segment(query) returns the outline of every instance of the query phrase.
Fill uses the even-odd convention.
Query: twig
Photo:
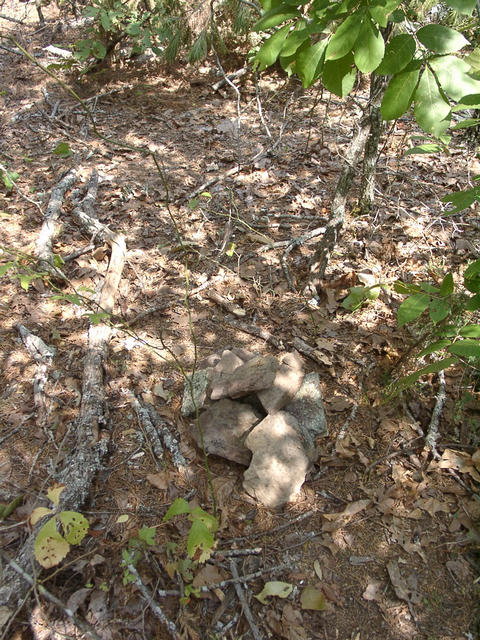
[[[62,258],[64,262],[68,262],[73,260],[95,249],[95,245],[94,244],[90,244],[85,247],[78,249],[67,255]]]
[[[291,291],[296,291],[292,281],[289,270],[286,260],[290,252],[295,248],[302,245],[307,241],[326,232],[326,227],[319,227],[309,232],[290,241],[282,256],[280,260],[282,268],[288,284]]]
[[[24,23],[24,21],[2,14],[0,14],[0,19],[2,19],[13,22],[19,24],[23,25]]]
[[[249,625],[255,640],[263,640],[263,636],[256,625],[243,590],[241,585],[239,582],[235,582],[234,585],[235,590],[242,606],[243,613]],[[237,580],[239,580],[239,576],[236,564],[234,559],[230,559],[230,569],[233,577]]]
[[[227,544],[231,544],[239,542],[243,542],[244,540],[253,538],[275,534],[293,525],[310,517],[315,513],[313,510],[310,510],[285,523],[271,529],[257,532],[241,537],[232,538],[222,541],[222,543]]]
[[[256,579],[266,574],[273,574],[280,573],[286,569],[291,570],[291,564],[287,563],[284,563],[275,567],[267,568],[259,570],[253,573],[224,580],[218,583],[200,586],[200,592],[208,592],[212,590],[219,589],[231,584],[236,584],[245,583]]]
[[[88,635],[95,640],[101,640],[91,625],[87,622],[78,618],[64,603],[46,589],[43,585],[39,584],[28,574],[12,559],[0,549],[0,555],[4,561],[15,571],[32,587],[53,604],[61,609],[67,617],[71,619],[74,624],[84,633]]]
[[[283,342],[279,339],[269,332],[254,325],[250,324],[246,325],[233,319],[226,319],[225,317],[224,322],[241,331],[259,338],[271,343],[276,348],[280,350],[284,348]]]
[[[175,640],[182,640],[181,636],[174,622],[168,619],[162,608],[153,600],[153,596],[148,589],[143,583],[134,565],[131,562],[128,566],[128,571],[134,576],[136,585],[142,594],[154,614],[162,623],[167,629],[171,638]]]
[[[152,423],[147,409],[143,406],[135,395],[131,391],[127,391],[127,396],[135,410],[138,419],[145,432],[150,443],[151,442],[152,456],[157,467],[161,470],[164,453],[162,445],[156,429]]]
[[[437,450],[437,443],[439,436],[439,420],[446,398],[446,389],[444,371],[439,371],[438,376],[439,382],[438,391],[434,408],[432,414],[425,441],[426,446],[431,449],[433,453],[438,455]]]
[[[249,68],[244,67],[231,74],[225,75],[218,81],[212,85],[212,90],[217,91],[225,84],[229,81],[232,83],[232,81],[241,77],[247,73]]]

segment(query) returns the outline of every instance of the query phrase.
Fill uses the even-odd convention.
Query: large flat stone
[[[217,400],[228,397],[233,399],[242,397],[252,392],[267,389],[273,384],[279,365],[277,359],[272,356],[258,356],[249,360],[237,368],[231,373],[222,374],[217,378],[212,381],[211,400]]]
[[[278,369],[274,380],[270,388],[259,392],[257,394],[266,412],[270,414],[280,410],[292,400],[300,388],[304,377],[303,364],[299,356],[293,353],[287,353],[282,360],[282,363]]]
[[[196,408],[200,410],[204,407],[207,397],[207,392],[212,376],[212,371],[211,367],[206,369],[199,370],[189,377],[189,381],[185,381],[181,411],[182,415],[187,416],[194,414],[196,410]]]
[[[278,508],[295,499],[304,481],[310,462],[299,434],[297,420],[291,415],[281,411],[268,416],[250,432],[245,441],[246,446],[252,451],[252,460],[249,467],[245,472],[243,486],[247,492],[266,506],[272,508]]]
[[[199,421],[203,434],[204,442],[207,453],[219,456],[244,465],[248,465],[251,459],[251,451],[244,445],[244,439],[251,428],[261,420],[261,416],[256,413],[249,405],[227,399],[222,399],[212,405],[201,414]],[[197,444],[201,449],[201,439],[197,424],[195,422],[192,427],[192,434]]]

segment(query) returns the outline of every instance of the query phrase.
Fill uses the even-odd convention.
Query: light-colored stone
[[[299,431],[302,435],[307,446],[307,450],[309,457],[312,462],[316,460],[317,454],[315,446],[315,442],[318,437],[328,435],[328,427],[326,421],[321,392],[319,375],[313,372],[306,375],[300,388],[291,402],[284,407],[284,411],[294,416],[298,423]]]
[[[243,441],[251,428],[260,421],[261,417],[249,405],[227,399],[223,399],[214,403],[200,415],[199,420],[207,453],[220,456],[227,459],[247,466],[251,459],[251,451],[245,446]],[[197,424],[195,422],[192,427],[192,434],[197,444],[201,449],[201,440]]]
[[[292,415],[280,411],[272,415],[269,415],[252,430],[245,441],[246,446],[252,451],[252,461],[244,476],[243,486],[247,492],[266,506],[272,508],[278,508],[295,499],[304,481],[309,465],[309,459],[306,455],[304,445],[298,431],[298,423]]]
[[[190,378],[192,382],[192,388],[190,387],[190,383],[186,380],[184,387],[184,391],[181,410],[182,415],[187,416],[194,414],[197,406],[199,410],[204,407],[207,395],[207,391],[212,375],[212,369],[210,368],[196,371]]]
[[[214,376],[221,375],[226,375],[232,373],[240,366],[244,364],[244,361],[237,355],[232,351],[228,350],[224,350],[219,361],[214,368]]]
[[[217,400],[228,397],[234,399],[247,395],[252,392],[269,388],[273,383],[277,371],[279,367],[278,361],[272,356],[259,356],[252,359],[235,369],[232,373],[221,375],[212,382],[212,391],[210,396],[211,400]]]
[[[300,388],[304,377],[302,362],[300,358],[292,353],[285,355],[276,375],[271,387],[263,391],[258,392],[257,394],[266,412],[270,414],[280,410],[291,401]]]

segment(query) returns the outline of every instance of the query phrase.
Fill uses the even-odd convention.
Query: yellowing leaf
[[[273,596],[283,598],[285,598],[289,596],[293,589],[293,586],[289,583],[278,581],[272,581],[265,583],[263,590],[258,594],[253,597],[257,598],[262,604],[268,604],[268,600],[266,598]]]
[[[59,501],[60,495],[66,487],[64,486],[66,485],[55,485],[51,487],[50,487],[48,491],[47,492],[47,496],[50,501],[57,507],[59,506]]]
[[[308,586],[304,588],[300,597],[300,601],[303,609],[321,611],[326,610],[326,603],[323,594],[316,588],[312,586]]]
[[[47,569],[57,565],[65,558],[70,548],[69,544],[56,529],[56,520],[52,517],[40,530],[37,535],[34,546],[34,555],[40,565]]]
[[[81,514],[74,511],[62,511],[58,516],[62,525],[65,538],[69,544],[79,544],[85,536],[89,527],[89,521]]]
[[[128,521],[130,516],[127,514],[122,514],[117,518],[116,523],[124,523]]]
[[[54,511],[49,509],[45,507],[36,507],[32,512],[30,518],[30,522],[32,526],[33,526],[46,515],[49,515],[54,513]]]

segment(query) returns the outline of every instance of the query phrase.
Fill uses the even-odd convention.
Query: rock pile
[[[268,507],[280,507],[295,498],[303,483],[309,467],[317,458],[316,439],[328,433],[323,406],[318,374],[314,373],[304,374],[302,361],[297,353],[287,353],[279,360],[272,356],[262,356],[237,347],[210,356],[186,383],[183,397],[182,414],[186,416],[194,415],[197,407],[206,451],[246,466],[243,485],[247,492]],[[195,421],[192,434],[197,444],[201,447],[201,437]]]

